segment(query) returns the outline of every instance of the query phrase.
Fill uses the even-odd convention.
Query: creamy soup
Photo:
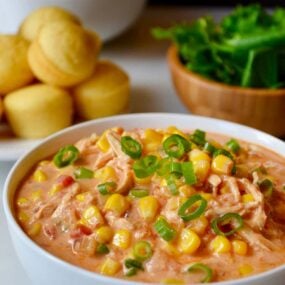
[[[16,195],[15,204],[18,221],[27,235],[41,247],[59,258],[88,270],[111,276],[130,280],[169,284],[183,284],[220,281],[235,279],[266,271],[285,263],[285,193],[284,189],[285,177],[285,160],[273,152],[259,146],[218,135],[207,134],[200,130],[189,132],[181,131],[174,127],[163,129],[136,129],[131,131],[115,128],[107,130],[100,136],[94,134],[75,143],[62,148],[51,158],[39,162],[21,184]]]

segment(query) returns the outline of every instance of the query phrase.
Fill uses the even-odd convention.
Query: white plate
[[[7,135],[9,136],[0,139],[0,161],[14,161],[16,160],[22,155],[38,144],[38,143],[42,141],[40,139],[34,140],[21,139]],[[10,131],[9,127],[5,124],[0,124],[0,134],[6,133],[10,133]]]

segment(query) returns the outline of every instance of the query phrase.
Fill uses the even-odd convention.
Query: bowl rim
[[[285,96],[285,88],[275,89],[257,88],[253,88],[243,87],[235,85],[229,85],[224,83],[209,79],[200,75],[199,74],[189,70],[183,65],[179,59],[178,54],[177,47],[175,44],[171,44],[167,51],[167,58],[169,65],[176,69],[185,76],[191,77],[197,84],[206,86],[215,89],[224,90],[230,93],[234,92],[235,93],[243,94],[245,96]]]
[[[68,271],[72,271],[77,274],[81,274],[86,277],[94,279],[95,281],[110,282],[110,284],[135,285],[154,285],[158,283],[152,283],[136,281],[129,281],[124,279],[106,276],[99,273],[90,271],[81,267],[72,264],[52,254],[38,245],[26,235],[16,220],[13,214],[12,206],[9,201],[9,194],[13,189],[10,187],[11,181],[17,169],[23,162],[27,158],[40,147],[51,142],[57,138],[64,136],[65,134],[75,132],[82,127],[87,127],[96,126],[96,124],[104,123],[114,121],[116,126],[116,120],[125,118],[131,120],[138,118],[153,117],[157,116],[166,117],[172,116],[174,120],[177,116],[191,119],[192,118],[206,120],[213,123],[221,123],[233,127],[239,127],[245,130],[255,132],[258,136],[262,136],[269,139],[273,142],[281,143],[284,147],[284,153],[285,151],[285,143],[273,136],[259,130],[239,124],[223,120],[201,116],[187,114],[171,113],[136,113],[134,114],[127,114],[98,119],[85,122],[66,128],[46,138],[40,143],[19,158],[13,166],[8,175],[5,181],[2,199],[5,217],[9,228],[10,226],[17,234],[17,238],[21,240],[31,251],[41,255],[46,259],[65,268]],[[219,282],[213,282],[212,285],[246,285],[253,281],[257,281],[263,278],[285,270],[285,264],[284,264],[269,270],[247,277]],[[21,175],[22,179],[27,172]]]

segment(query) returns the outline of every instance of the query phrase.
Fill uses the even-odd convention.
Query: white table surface
[[[132,85],[132,89],[131,112],[169,112],[186,113],[187,111],[176,96],[172,85],[165,58],[165,54],[168,43],[155,41],[150,35],[150,28],[158,25],[167,26],[178,21],[188,19],[190,20],[203,15],[211,13],[214,17],[218,18],[225,13],[225,9],[199,8],[152,7],[145,10],[140,19],[133,28],[120,37],[106,44],[103,49],[102,58],[108,58],[114,61],[123,67],[130,74]],[[0,285],[26,285],[31,284],[16,256],[9,237],[3,211],[2,202],[1,198],[0,209]],[[14,162],[0,162],[0,191],[2,195],[3,184],[8,173]]]

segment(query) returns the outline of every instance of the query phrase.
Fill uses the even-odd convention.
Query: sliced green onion
[[[204,150],[211,154],[212,155],[217,149],[216,147],[209,142],[206,142],[204,146]]]
[[[87,168],[83,167],[81,167],[77,168],[74,172],[74,175],[76,179],[90,179],[94,177],[94,172],[91,170]]]
[[[185,179],[186,184],[193,185],[197,183],[197,178],[194,171],[193,163],[189,161],[190,162],[183,162],[182,165],[182,173]]]
[[[96,253],[99,254],[108,254],[110,251],[108,247],[106,246],[108,245],[102,244],[98,244],[96,249]]]
[[[254,172],[256,171],[257,172],[265,175],[268,174],[267,170],[263,165],[261,166],[256,168],[251,171]]]
[[[156,156],[152,155],[149,155],[144,157],[139,160],[135,161],[133,165],[133,169],[135,173],[136,177],[140,178],[144,178],[149,176],[153,174],[156,170],[158,166],[158,159]]]
[[[135,198],[141,198],[149,195],[149,191],[145,189],[132,189],[131,191],[130,189],[129,195]]]
[[[190,150],[190,143],[183,137],[177,134],[175,134],[170,136],[163,142],[163,146],[165,153],[171,157],[179,158],[183,156],[184,154]]]
[[[234,153],[238,153],[241,147],[240,146],[237,140],[236,140],[232,138],[233,139],[230,139],[227,143],[226,141],[226,146]]]
[[[147,260],[152,256],[153,252],[152,248],[149,242],[145,241],[140,241],[136,242],[133,248],[133,254],[136,259],[143,262]]]
[[[273,192],[274,187],[273,182],[269,179],[267,178],[259,182],[258,183],[258,184],[262,193],[263,193],[265,197],[271,197]]]
[[[233,234],[242,228],[244,223],[243,220],[243,219],[239,214],[235,213],[227,213],[222,216],[217,218],[212,221],[211,226],[213,230],[217,235],[228,236],[232,235]],[[229,226],[234,227],[231,230],[225,231],[220,228],[222,227]]]
[[[179,193],[176,183],[176,179],[174,175],[170,175],[166,180],[168,188],[170,191],[172,195],[178,195]]]
[[[204,273],[204,275],[202,279],[201,279],[199,283],[208,283],[212,281],[213,277],[213,270],[209,267],[206,265],[202,263],[196,262],[198,263],[193,263],[187,270],[189,273],[198,272],[196,271]]]
[[[204,199],[201,195],[197,194],[191,196],[187,201],[182,204],[178,211],[178,215],[185,221],[189,221],[197,218],[201,216],[205,211],[207,207],[207,200]],[[199,202],[199,206],[194,210],[195,211],[189,212],[189,210],[196,202]]]
[[[198,129],[196,130],[195,130],[193,134],[190,137],[191,141],[198,145],[203,146],[206,142],[206,133],[203,131]]]
[[[216,149],[216,150],[213,154],[214,158],[215,157],[219,155],[224,155],[228,157],[233,160],[234,160],[234,158],[230,152],[224,149]]]
[[[142,153],[142,148],[139,142],[138,142],[131,137],[129,136],[123,136],[121,139],[121,147],[122,151],[131,157],[131,158],[136,159],[140,158]]]
[[[61,148],[56,154],[53,159],[54,164],[59,168],[65,167],[73,163],[77,160],[79,155],[79,151],[75,146],[71,145],[67,145],[67,146]]]
[[[158,162],[157,169],[156,171],[159,176],[164,176],[170,173],[170,158],[164,158],[162,159]]]
[[[131,268],[135,268],[140,270],[144,270],[143,267],[142,262],[138,260],[129,258],[127,259],[126,259],[124,263],[125,267],[129,269]]]
[[[181,164],[180,162],[176,162],[172,161],[171,163],[170,161],[170,173],[173,174],[178,177],[182,175],[182,169]]]
[[[116,189],[117,184],[114,182],[110,181],[110,182],[103,183],[98,185],[97,188],[101,195],[107,195],[114,191],[115,187]]]
[[[138,270],[142,270],[143,271],[144,269],[141,261],[134,259],[129,259],[131,258],[127,259],[126,259],[124,263],[126,269],[125,276],[129,276],[128,277],[136,275]]]
[[[166,241],[170,241],[174,239],[175,238],[177,234],[176,230],[172,228],[170,224],[162,217],[161,217],[157,219],[154,225],[154,228],[157,233],[160,237]]]

